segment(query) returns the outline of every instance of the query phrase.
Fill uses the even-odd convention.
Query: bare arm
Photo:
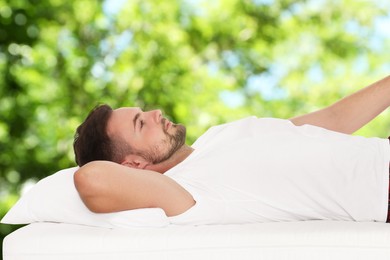
[[[174,216],[182,213],[194,205],[194,201],[191,195],[187,191],[174,181],[168,177],[153,171],[135,169],[123,166],[112,162],[104,161],[96,161],[87,164],[79,169],[74,176],[74,181],[81,198],[85,204],[91,211],[99,213],[104,213],[143,208],[162,208],[168,216]]]
[[[335,131],[350,134],[356,131],[369,122],[384,110],[390,106],[390,76],[389,76],[372,84],[358,91],[323,109],[304,115],[289,119],[296,125],[310,124],[322,127]]]

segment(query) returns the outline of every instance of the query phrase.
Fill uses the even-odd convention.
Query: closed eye
[[[134,131],[135,131],[137,126],[137,122],[141,121],[139,120],[141,113],[140,112],[138,113],[134,116],[133,121]]]

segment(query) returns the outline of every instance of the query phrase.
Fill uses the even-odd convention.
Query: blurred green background
[[[390,1],[384,0],[213,0],[105,0],[0,0],[0,216],[1,218],[25,190],[38,180],[63,168],[75,165],[72,147],[74,130],[97,103],[108,103],[114,107],[125,106],[138,106],[144,109],[161,108],[171,120],[188,125],[188,144],[192,142],[210,126],[250,115],[287,118],[323,107],[356,90],[386,76],[390,70]],[[388,110],[356,134],[387,137],[390,127],[390,115]],[[1,239],[19,226],[0,225]]]

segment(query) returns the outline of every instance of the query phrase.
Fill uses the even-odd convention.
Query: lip
[[[164,118],[163,117],[162,122],[163,126],[166,131],[170,128],[172,124],[168,119]]]
[[[171,126],[173,124],[168,120],[166,120],[166,124],[165,127],[167,131]]]

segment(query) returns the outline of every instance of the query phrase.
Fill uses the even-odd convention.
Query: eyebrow
[[[133,119],[134,130],[135,132],[136,127],[136,123],[138,118],[139,118],[141,114],[142,113],[138,112]]]

